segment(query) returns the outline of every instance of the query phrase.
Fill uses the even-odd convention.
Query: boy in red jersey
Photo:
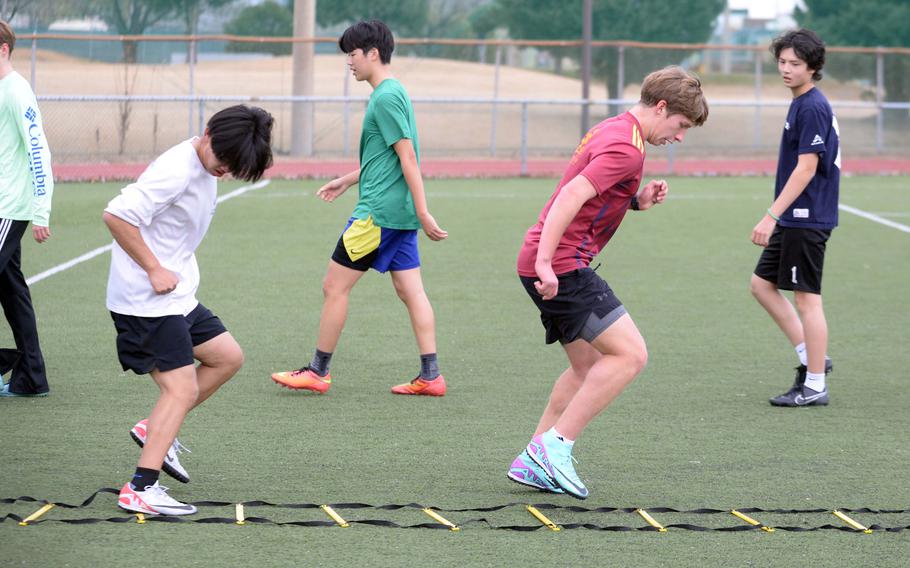
[[[639,190],[645,155],[645,142],[658,146],[683,140],[688,128],[702,125],[708,117],[708,107],[698,78],[679,67],[672,66],[650,73],[643,82],[640,101],[627,112],[597,124],[584,137],[574,153],[566,172],[533,227],[528,230],[518,258],[518,272],[525,289],[540,310],[547,343],[561,342],[570,364],[557,380],[530,444],[513,462],[507,476],[514,481],[553,493],[565,493],[584,500],[589,492],[575,472],[571,451],[575,440],[593,418],[603,411],[644,368],[648,352],[638,329],[609,286],[588,265],[612,237],[628,209],[645,210],[664,201],[669,187],[664,180],[652,180]]]

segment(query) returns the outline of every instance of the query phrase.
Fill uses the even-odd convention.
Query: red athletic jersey
[[[645,155],[644,139],[637,119],[627,112],[597,124],[585,135],[576,149],[563,177],[539,216],[538,222],[527,231],[518,259],[518,273],[523,276],[536,277],[535,265],[540,238],[545,220],[552,205],[564,186],[578,175],[583,175],[596,189],[597,195],[586,202],[568,226],[556,249],[552,264],[555,274],[560,275],[588,266],[616,231],[640,185]]]

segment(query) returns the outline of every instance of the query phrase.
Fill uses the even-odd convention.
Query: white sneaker
[[[128,511],[152,515],[189,515],[197,512],[196,506],[180,502],[170,497],[167,493],[168,487],[160,486],[157,482],[141,491],[134,489],[128,481],[120,491],[118,503],[119,507]]]
[[[167,453],[162,467],[163,471],[175,479],[183,483],[188,483],[190,480],[188,473],[180,463],[178,454],[184,452],[191,453],[191,451],[180,443],[179,439],[175,439]],[[131,430],[130,433],[133,439],[140,447],[144,447],[146,441],[148,425],[148,419],[140,420]]]

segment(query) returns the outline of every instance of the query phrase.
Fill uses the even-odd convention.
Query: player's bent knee
[[[234,338],[227,332],[226,332],[194,348],[194,356],[202,364],[208,367],[216,368],[231,371],[231,374],[236,373],[242,366],[244,362],[244,355],[240,346]]]
[[[323,281],[322,290],[324,298],[328,299],[329,298],[342,296],[346,294],[345,290],[340,286],[339,286],[327,279]]]
[[[245,361],[245,356],[240,346],[235,343],[235,347],[229,350],[226,354],[224,361],[224,365],[235,373],[242,367]]]
[[[802,314],[808,313],[814,310],[818,310],[822,308],[822,300],[820,295],[808,292],[798,291],[794,291],[794,301],[798,311]]]
[[[588,373],[599,358],[597,358],[591,361],[586,361],[579,363],[572,363],[570,367],[572,371],[574,376],[580,378],[581,381]]]
[[[750,281],[750,292],[755,298],[759,299],[768,293],[776,290],[776,287],[772,283],[753,274]]]
[[[629,367],[633,372],[635,376],[641,373],[648,363],[649,356],[647,346],[640,334],[630,340],[625,347],[622,354],[625,358]]]
[[[226,343],[221,356],[224,365],[238,369],[243,365],[245,357],[242,349],[237,341],[230,336],[230,341]]]
[[[410,296],[407,290],[397,285],[396,284],[395,289],[396,293],[400,300],[406,304],[408,303]]]
[[[165,394],[182,405],[190,408],[197,402],[199,395],[199,389],[196,381],[188,381],[181,384],[173,384],[168,386],[165,390]]]
[[[398,296],[405,305],[411,307],[429,307],[429,301],[425,293],[422,290],[416,293],[412,292],[408,293],[399,293]]]
[[[631,363],[634,369],[636,375],[643,371],[648,362],[648,353],[646,345],[643,342],[634,348],[630,353]]]

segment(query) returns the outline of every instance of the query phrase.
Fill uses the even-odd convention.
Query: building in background
[[[742,45],[747,46],[766,45],[782,31],[797,26],[793,16],[796,0],[728,0],[727,7],[718,17],[709,43],[719,45]],[[723,51],[707,50],[689,63],[698,65],[702,72],[719,72],[725,74],[740,72],[750,72],[754,67],[754,52],[745,50],[740,51],[732,50]]]

